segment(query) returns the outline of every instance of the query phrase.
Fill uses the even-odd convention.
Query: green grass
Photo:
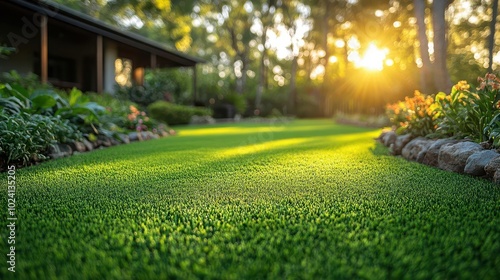
[[[216,126],[179,128],[179,136],[120,146],[50,162],[17,171],[16,273],[10,273],[4,260],[0,266],[0,278],[37,279],[265,279],[355,279],[402,279],[494,279],[500,277],[500,187],[487,181],[443,171],[387,155],[387,150],[373,141],[380,131],[332,124],[328,121],[280,121],[270,124],[231,124]],[[2,225],[0,251],[4,256],[8,253],[7,228]],[[0,174],[2,196],[6,202],[7,177]],[[7,221],[7,205],[2,203],[1,220]]]

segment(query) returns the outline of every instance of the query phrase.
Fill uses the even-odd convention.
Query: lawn
[[[7,242],[8,228],[2,225],[0,251],[4,256],[0,272],[0,279],[278,279],[357,279],[403,279],[497,279],[500,275],[500,187],[484,180],[447,172],[390,156],[385,148],[374,142],[379,130],[337,125],[327,120],[287,121],[279,120],[271,123],[253,123],[192,127],[180,127],[178,136],[119,146],[45,163],[35,167],[16,170],[16,273],[9,272],[5,260],[10,246]],[[1,219],[7,224],[7,176],[4,172],[0,177],[4,201]]]

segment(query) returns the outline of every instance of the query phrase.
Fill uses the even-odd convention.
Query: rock
[[[494,159],[500,156],[498,153],[492,150],[485,150],[483,151],[477,152],[471,155],[467,160],[466,165],[464,171],[467,175],[468,174],[476,176],[482,176],[486,175],[485,166],[489,163]]]
[[[62,158],[67,156],[71,156],[73,152],[72,148],[68,145],[66,144],[62,144],[56,143],[58,144],[51,145],[49,149],[49,156],[54,159]]]
[[[154,138],[154,134],[150,131],[144,131],[139,134],[141,134],[141,138],[144,140],[149,140]]]
[[[400,155],[402,151],[402,150],[412,139],[412,138],[411,134],[405,134],[407,135],[397,136],[397,137],[394,143],[395,144],[390,145],[391,151],[394,155]]]
[[[118,137],[119,137],[121,142],[125,144],[129,144],[130,142],[129,136],[125,134],[119,134]]]
[[[416,161],[418,157],[422,152],[425,153],[430,145],[432,141],[428,139],[423,137],[419,137],[410,141],[402,150],[401,156],[402,155],[405,159]]]
[[[392,144],[394,144],[397,138],[397,136],[395,132],[393,131],[389,131],[381,135],[381,142],[384,146],[388,147]]]
[[[487,176],[493,178],[495,174],[499,169],[500,171],[500,157],[495,157],[497,158],[492,159],[485,167],[484,169]]]
[[[480,143],[479,144],[484,148],[482,149],[488,150],[486,149],[491,149],[492,147],[492,143],[488,142],[490,141],[485,141]]]
[[[479,144],[471,142],[460,142],[455,144],[447,144],[442,146],[439,152],[438,161],[438,167],[444,170],[456,172],[460,173],[464,173],[465,165],[466,167],[467,160],[471,155],[484,149]]]
[[[500,184],[500,172],[499,171],[495,172],[495,173],[493,177],[493,182],[498,184],[499,182]]]
[[[140,133],[136,132],[132,132],[128,134],[129,140],[130,142],[137,141],[141,141],[142,139],[142,135],[141,137]]]
[[[81,153],[85,152],[87,150],[86,146],[83,142],[77,141],[70,143],[69,144],[73,151]]]
[[[427,165],[436,167],[438,166],[438,162],[439,152],[442,146],[446,145],[447,144],[454,144],[458,142],[458,140],[452,139],[440,139],[435,141],[429,146],[429,147],[423,158],[420,162]]]
[[[152,132],[151,139],[158,139],[161,137],[157,134],[153,133]]]
[[[101,136],[100,138],[99,136],[98,142],[97,140],[98,146],[107,147],[113,146],[112,145],[112,143],[110,138],[105,136]]]
[[[161,131],[161,137],[167,137],[171,135],[166,131]]]
[[[93,144],[89,141],[87,139],[83,139],[82,143],[83,143],[86,148],[86,151],[92,151],[94,148]]]
[[[197,116],[195,115],[191,117],[189,124],[195,125],[200,124],[214,124],[216,123],[215,119],[210,116]]]
[[[114,138],[110,138],[111,144],[113,146],[119,145],[120,143],[120,141],[119,141]]]

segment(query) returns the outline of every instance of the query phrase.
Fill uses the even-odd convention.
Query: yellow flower
[[[470,85],[466,82],[468,81],[463,80],[461,81],[460,81],[453,87],[457,90],[465,91],[469,89],[470,87]]]

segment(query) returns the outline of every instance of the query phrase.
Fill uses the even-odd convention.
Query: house
[[[139,84],[143,81],[144,70],[148,68],[189,67],[193,69],[193,75],[194,91],[196,87],[196,65],[205,61],[177,51],[171,50],[158,43],[138,35],[126,32],[88,16],[55,3],[38,0],[1,0],[0,5],[0,45],[16,48],[16,52],[12,54],[5,60],[0,60],[0,72],[15,70],[22,74],[32,72],[40,76],[42,82],[49,82],[55,86],[63,88],[69,88],[76,87],[84,91],[107,92],[113,92],[116,84],[127,84],[132,80]],[[196,97],[195,91],[192,97]]]

